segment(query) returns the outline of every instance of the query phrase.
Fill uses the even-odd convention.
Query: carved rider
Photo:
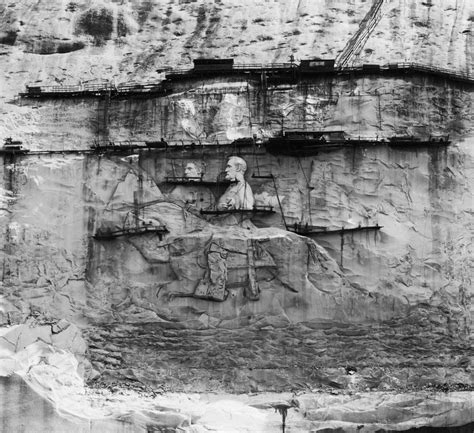
[[[170,197],[185,203],[185,205],[200,209],[205,209],[213,207],[215,202],[215,198],[211,191],[206,187],[201,185],[200,182],[204,176],[205,164],[192,161],[189,161],[184,168],[184,178],[188,183],[175,187],[170,193]]]
[[[198,181],[202,178],[203,174],[203,170],[202,165],[199,169],[198,166],[195,162],[188,162],[184,170],[184,177],[190,180],[191,181]]]
[[[245,160],[237,156],[231,156],[228,160],[225,171],[226,175],[226,179],[234,183],[231,184],[220,198],[217,204],[217,209],[220,210],[247,209],[252,209],[254,205],[254,197],[250,185],[245,181],[244,177],[247,167]]]

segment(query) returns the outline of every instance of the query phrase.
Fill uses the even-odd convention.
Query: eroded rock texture
[[[28,84],[75,84],[100,78],[117,81],[163,79],[156,70],[168,66],[184,66],[197,56],[239,56],[238,62],[286,61],[295,48],[299,57],[335,57],[371,6],[368,2],[253,2],[249,5],[196,2],[50,2],[48,6],[21,1],[0,6],[0,31],[2,84],[0,134],[20,139],[32,150],[87,150],[94,140],[166,140],[179,147],[180,139],[217,144],[214,149],[145,150],[127,154],[58,154],[2,155],[0,193],[2,358],[0,363],[5,393],[4,430],[19,430],[12,399],[21,396],[35,431],[176,431],[277,431],[284,409],[292,431],[358,431],[397,430],[429,424],[436,427],[469,425],[472,421],[472,393],[435,394],[421,390],[464,390],[472,388],[471,309],[473,256],[472,243],[473,127],[472,86],[420,75],[397,78],[338,76],[312,79],[293,85],[266,86],[261,80],[193,79],[179,81],[167,97],[116,99],[12,100]],[[470,48],[472,9],[468,2],[396,2],[384,2],[381,18],[355,63],[425,62],[469,73],[473,62]],[[336,149],[301,158],[267,153],[263,147],[239,148],[216,143],[256,134],[262,140],[284,129],[344,129],[352,138],[451,134],[451,146],[397,148],[384,143]],[[245,159],[241,187],[251,189],[256,206],[272,207],[275,213],[202,214],[216,205],[233,207],[239,201],[219,200],[228,188],[226,169],[232,154]],[[381,230],[303,237],[286,230],[297,223],[336,229],[379,224]],[[189,163],[200,180],[177,185],[168,178],[186,177]],[[44,398],[41,416],[27,408],[37,406],[32,389]],[[128,236],[99,236],[127,230]],[[217,399],[194,393],[219,392]],[[239,393],[259,393],[254,397],[234,396]],[[315,394],[320,389],[338,394]]]
[[[377,222],[384,227],[377,232],[324,235],[312,240],[283,230],[280,208],[275,214],[253,218],[259,229],[248,219],[204,216],[182,198],[208,187],[187,185],[188,192],[177,197],[165,179],[174,163],[204,157],[207,163],[206,176],[217,176],[225,154],[197,155],[193,152],[170,160],[166,155],[145,151],[137,156],[27,157],[3,167],[12,184],[4,213],[7,230],[2,284],[10,308],[4,314],[4,323],[19,323],[34,311],[53,320],[63,318],[87,325],[94,373],[110,378],[147,376],[157,384],[156,371],[184,368],[185,377],[197,376],[203,389],[214,388],[216,379],[225,390],[226,375],[249,369],[258,389],[283,389],[292,382],[311,381],[312,370],[344,367],[349,363],[379,369],[397,365],[406,376],[435,365],[443,372],[435,382],[469,380],[464,370],[466,358],[462,348],[469,331],[469,283],[471,264],[469,240],[461,218],[456,225],[457,212],[439,206],[465,194],[465,184],[457,181],[452,173],[462,168],[460,157],[445,149],[403,152],[384,145],[378,148],[336,151],[317,158],[289,158],[260,155],[258,170],[274,173],[283,212],[289,224],[304,218],[319,226],[337,227]],[[136,212],[141,220],[168,227],[161,238],[155,233],[104,240],[91,237],[101,228],[133,226]],[[220,303],[195,295],[200,283],[210,284],[212,271],[225,280]],[[251,180],[258,167],[249,159],[246,175],[256,197],[276,195],[274,183],[267,179]],[[249,382],[233,380],[227,385],[238,391],[249,389]],[[253,269],[259,293],[253,293],[249,268]],[[359,341],[338,356],[346,339]],[[213,365],[223,367],[225,374],[217,380]],[[373,361],[369,362],[365,345],[374,346]],[[417,339],[401,344],[401,335],[415,335]],[[285,383],[272,374],[284,369]],[[186,379],[170,387],[187,389]],[[259,382],[260,370],[273,372]],[[314,382],[329,380],[316,372]],[[375,380],[375,387],[392,385],[386,382]],[[425,356],[420,356],[421,347],[425,347]],[[54,204],[63,201],[61,209]]]

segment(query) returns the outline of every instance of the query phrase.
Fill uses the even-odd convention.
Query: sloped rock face
[[[244,149],[216,145],[215,150],[194,149],[141,151],[131,155],[55,155],[1,156],[1,271],[2,375],[16,374],[62,413],[60,418],[47,403],[38,423],[51,431],[146,431],[179,428],[186,431],[275,431],[282,426],[278,409],[288,408],[288,425],[295,431],[359,431],[394,430],[425,425],[456,426],[472,423],[472,394],[407,394],[407,390],[463,390],[472,387],[471,335],[473,134],[472,87],[421,76],[398,78],[315,78],[293,86],[264,86],[259,81],[189,79],[178,82],[168,97],[112,99],[105,113],[102,99],[10,100],[29,83],[73,84],[99,78],[118,81],[159,79],[158,67],[187,65],[197,56],[238,56],[240,62],[286,61],[296,46],[298,58],[335,57],[369,9],[369,2],[255,2],[249,5],[194,2],[80,2],[37,4],[21,1],[0,7],[0,29],[2,85],[0,135],[22,139],[32,150],[89,149],[92,140],[189,140],[215,143],[256,134],[264,139],[283,129],[344,129],[352,138],[452,134],[450,147],[394,148],[387,143],[334,150],[297,158],[267,153],[264,148]],[[467,2],[397,2],[384,2],[380,22],[355,62],[376,63],[418,61],[468,72],[472,69],[469,34],[473,7]],[[275,213],[210,215],[200,213],[217,203],[227,187],[220,181],[230,155],[239,154],[246,162],[245,180],[259,206],[272,206]],[[334,229],[380,224],[378,231],[302,237],[285,230],[296,222]],[[245,397],[238,403],[196,401],[193,392],[221,392],[219,399],[238,399],[230,393],[259,393],[264,402]],[[187,163],[202,167],[204,184],[173,185],[167,178],[185,177]],[[34,396],[12,377],[3,382],[7,394],[35,402]],[[108,238],[97,234],[166,226],[164,231]],[[144,397],[144,392],[186,392],[184,396]],[[115,392],[126,387],[140,391],[121,397]],[[309,396],[289,396],[280,393],[314,391]],[[321,388],[340,395],[314,395]],[[10,431],[20,425],[7,416]],[[84,388],[84,380],[99,391]],[[12,405],[1,408],[11,415]]]
[[[342,50],[350,36],[355,33],[361,21],[372,5],[366,1],[305,1],[289,4],[285,1],[253,1],[249,4],[236,4],[230,0],[211,4],[202,1],[190,2],[117,2],[107,1],[91,3],[87,1],[67,2],[54,1],[44,5],[22,0],[2,6],[0,12],[3,18],[0,30],[4,35],[7,53],[18,58],[19,64],[26,59],[31,64],[22,78],[26,83],[39,79],[48,82],[54,77],[60,82],[102,78],[120,81],[150,77],[154,77],[156,68],[165,66],[188,65],[193,57],[234,57],[243,62],[286,62],[292,53],[298,58],[311,58],[315,56],[333,58]],[[446,1],[442,3],[399,1],[383,3],[380,21],[368,40],[357,62],[376,63],[414,61],[465,71],[472,70],[471,30],[473,11],[470,2]],[[38,59],[30,53],[39,39],[53,41],[84,41],[86,48],[64,56],[50,56]],[[9,65],[6,70],[14,71],[17,66]],[[12,83],[19,82],[18,78],[11,76]],[[106,45],[97,50],[97,43]],[[78,68],[72,73],[71,65]]]
[[[363,392],[347,394],[338,391],[310,393],[271,393],[231,394],[219,393],[218,380],[221,370],[217,367],[214,372],[216,383],[213,394],[177,393],[156,394],[155,375],[143,379],[140,393],[126,389],[126,382],[104,389],[84,388],[81,373],[90,368],[85,355],[86,345],[77,328],[64,320],[42,325],[31,317],[26,324],[1,329],[0,342],[2,352],[1,375],[2,403],[0,407],[3,428],[7,430],[44,431],[61,432],[65,429],[80,432],[145,432],[153,430],[196,432],[206,431],[271,432],[281,428],[282,420],[292,431],[338,431],[357,432],[362,428],[367,431],[404,431],[408,428],[422,426],[429,422],[434,427],[454,426],[451,431],[462,433],[472,430],[472,392],[433,393],[422,391],[399,394],[392,392]],[[361,377],[353,368],[347,382],[353,392]],[[281,337],[281,332],[270,336],[263,327],[255,337]],[[193,382],[196,387],[205,376],[200,375]],[[216,339],[215,350],[226,339]],[[262,340],[254,345],[251,349],[259,350]],[[247,377],[247,384],[258,380]],[[242,329],[243,335],[249,337],[248,330]],[[221,334],[229,335],[229,331],[221,330]],[[114,357],[109,347],[108,356]],[[173,332],[168,328],[168,338]],[[282,369],[280,380],[285,377]]]

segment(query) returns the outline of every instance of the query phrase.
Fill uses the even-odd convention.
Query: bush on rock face
[[[15,42],[17,38],[17,31],[15,30],[9,30],[4,32],[0,31],[0,44],[9,45],[14,45]]]
[[[90,9],[84,12],[79,19],[76,28],[79,33],[84,33],[94,37],[96,43],[98,44],[110,39],[113,29],[113,17],[111,11],[105,8],[99,9]]]
[[[89,35],[93,37],[95,45],[101,45],[112,38],[114,29],[114,17],[112,11],[104,7],[99,9],[90,9],[84,12],[80,17],[76,25],[76,33]],[[128,30],[123,18],[123,14],[119,14],[117,21],[117,36],[122,37],[127,36]]]

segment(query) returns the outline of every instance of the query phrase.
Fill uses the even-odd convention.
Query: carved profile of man
[[[184,177],[190,180],[191,181],[198,181],[202,178],[203,172],[204,167],[201,165],[191,161],[187,163],[185,168],[184,171]]]
[[[180,201],[187,205],[200,209],[207,209],[213,207],[215,202],[215,197],[209,189],[199,183],[203,177],[205,169],[205,163],[196,161],[188,161],[184,170],[184,179],[186,180],[185,184],[176,186],[170,193],[170,197]]]
[[[217,210],[248,209],[252,209],[254,205],[254,197],[250,185],[246,182],[244,177],[247,169],[247,164],[243,158],[236,156],[231,156],[228,160],[225,171],[227,180],[233,182],[219,199],[217,206]]]

